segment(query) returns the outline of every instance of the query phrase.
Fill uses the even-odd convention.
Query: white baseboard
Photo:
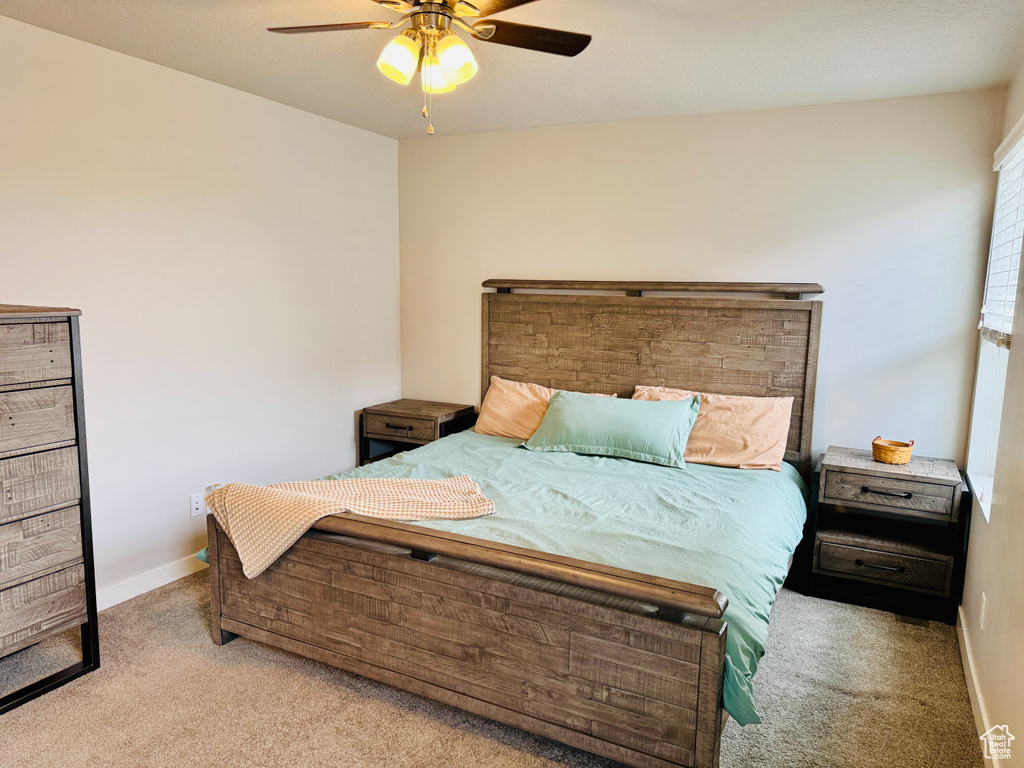
[[[974,674],[974,664],[970,644],[964,629],[967,618],[961,605],[958,610],[958,617],[956,627],[963,667],[969,696],[977,731],[980,736],[988,731],[992,726],[989,720],[983,698],[977,686]],[[999,768],[1001,761],[986,758],[985,763],[990,768]]]
[[[209,566],[192,556],[180,560],[150,571],[118,584],[98,591],[97,596],[98,610],[103,610],[167,584],[208,567]]]

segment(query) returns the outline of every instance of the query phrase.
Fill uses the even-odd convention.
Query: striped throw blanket
[[[351,513],[392,520],[467,519],[494,513],[494,503],[485,497],[478,485],[468,475],[438,480],[395,478],[360,478],[326,481],[293,482],[262,486],[234,483],[218,487],[205,497],[207,505],[237,550],[245,575],[251,579],[259,575],[321,518],[332,515]]]

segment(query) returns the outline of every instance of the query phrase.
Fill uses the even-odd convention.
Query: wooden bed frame
[[[234,547],[210,515],[209,520],[213,641],[221,645],[239,634],[639,768],[713,768],[719,764],[727,597],[712,589],[468,537],[354,515],[324,518],[257,579],[245,579]],[[795,397],[786,459],[808,472],[821,304],[800,297],[823,292],[813,284],[633,283],[489,280],[483,298],[482,388],[485,393],[491,374],[566,389],[630,396],[639,383],[734,394]],[[688,292],[692,295],[647,295],[643,292]],[[734,298],[752,292],[779,298]],[[520,289],[560,293],[513,293]]]

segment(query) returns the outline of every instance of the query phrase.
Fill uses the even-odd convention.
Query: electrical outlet
[[[206,515],[206,507],[204,499],[205,494],[203,492],[199,492],[190,495],[190,517],[198,517]]]
[[[979,614],[979,629],[984,630],[985,615],[986,607],[986,594],[982,592],[980,601]]]

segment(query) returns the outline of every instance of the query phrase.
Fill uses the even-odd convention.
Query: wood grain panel
[[[78,461],[78,452],[76,448],[63,448],[49,451],[0,460],[0,523],[10,522],[34,514],[59,508],[78,501],[80,496]]]
[[[677,582],[659,577],[472,537],[424,528],[420,526],[353,515],[326,517],[315,523],[314,529],[372,541],[385,542],[489,566],[600,591],[700,615],[720,617],[728,603],[727,598],[713,588]]]
[[[590,602],[544,591],[542,586],[528,588],[490,578],[459,572],[458,568],[467,564],[445,557],[439,557],[427,564],[398,557],[389,560],[382,579],[405,579],[406,583],[429,594],[441,594],[450,599],[521,615],[519,611],[530,611],[552,623],[559,622],[553,614],[564,614],[562,621],[577,632],[603,637],[602,630],[593,628],[609,626],[632,630],[681,642],[699,642],[700,631],[707,623],[703,617],[685,614],[682,622],[669,622],[625,610],[619,610]],[[295,544],[295,548],[324,548],[330,551],[337,538],[321,539],[308,535]],[[354,548],[359,540],[351,540],[353,549],[345,554],[359,562],[378,563],[377,553]],[[520,575],[507,572],[513,577]]]
[[[682,765],[690,764],[693,759],[692,750],[681,747],[675,744],[647,737],[633,732],[618,728],[613,725],[595,720],[592,727],[593,734],[599,738]]]
[[[431,420],[390,415],[383,415],[367,412],[364,416],[364,431],[366,435],[371,436],[389,437],[413,440],[434,440],[437,436],[435,430],[435,422]]]
[[[544,723],[544,732],[557,727],[558,739],[637,766],[695,765],[701,649],[707,618],[695,617],[683,625],[584,602],[517,584],[472,573],[476,567],[443,556],[427,563],[410,558],[407,549],[321,533],[302,537],[281,559],[254,580],[245,578],[232,544],[211,519],[211,535],[218,558],[215,589],[221,612],[219,627],[267,642],[330,654],[330,663],[448,701],[486,705],[487,715],[511,724]]]
[[[696,632],[690,633],[688,641],[684,642],[663,637],[659,637],[641,632],[630,630],[626,643],[631,647],[640,649],[664,656],[680,659],[698,665],[700,661],[700,633]]]
[[[486,393],[491,375],[575,391],[585,391],[631,397],[635,386],[643,384],[746,396],[791,396],[795,400],[786,458],[809,470],[813,406],[821,302],[773,300],[676,297],[567,295],[485,293],[483,299],[482,395]]]
[[[471,624],[422,621],[421,615],[410,626],[404,621],[408,614],[404,611],[391,619],[403,623],[367,619],[343,600],[326,606],[318,600],[299,602],[289,598],[287,610],[265,610],[267,597],[282,605],[284,596],[264,584],[244,584],[240,569],[229,562],[225,572],[228,579],[225,616],[309,641],[342,654],[401,671],[476,697],[486,697],[576,729],[589,727],[589,719],[609,708],[601,703],[574,700],[572,693],[561,690],[565,683],[538,668],[538,659],[526,657],[518,671],[529,670],[529,675],[502,673],[494,666],[480,664],[483,656],[499,661],[515,660],[516,649]],[[659,730],[661,726],[651,719],[622,712],[615,720],[623,725]],[[245,598],[236,594],[239,588],[248,590],[256,598],[252,604],[260,607],[258,614],[248,609]],[[265,582],[262,575],[253,582]]]
[[[881,538],[840,531],[820,530],[816,536],[813,564],[814,572],[851,578],[873,583],[912,589],[933,594],[948,595],[951,583],[954,558],[950,555],[930,550],[920,545],[907,544]]]
[[[636,768],[678,768],[678,764],[672,763],[607,742],[584,733],[533,717],[516,710],[497,705],[487,700],[474,698],[440,686],[350,657],[289,637],[225,618],[225,628],[259,642],[293,652],[420,695],[425,696],[475,714],[553,739],[571,746],[605,756]]]
[[[207,514],[207,529],[208,557],[210,568],[211,600],[211,637],[215,645],[220,646],[232,639],[231,634],[222,628],[221,572],[221,554],[219,550],[219,529],[213,514]]]
[[[823,494],[825,502],[837,504],[848,504],[859,507],[880,508],[906,515],[950,520],[952,516],[954,488],[950,486],[909,481],[903,479],[835,471],[829,471],[826,476]]]
[[[708,630],[702,636],[698,710],[698,727],[696,733],[695,749],[696,765],[701,766],[718,766],[721,742],[721,732],[723,727],[722,688],[726,647],[727,627],[723,621],[710,620]]]
[[[0,590],[39,572],[68,564],[81,558],[83,554],[81,535],[80,508],[75,506],[10,523],[0,526]]]
[[[75,440],[75,431],[73,393],[72,386],[61,386],[0,393],[0,455],[28,448],[43,447],[53,443]]]
[[[69,327],[67,322],[44,322],[0,325],[0,384],[12,384],[70,378],[72,374],[72,366]]]
[[[87,615],[84,565],[76,565],[31,581],[0,591],[0,657],[37,642],[41,637],[68,627],[85,623]]]
[[[604,640],[583,636],[576,636],[572,645],[572,650],[581,655],[615,664],[642,669],[665,678],[696,686],[699,675],[699,664],[680,660],[672,657],[634,648],[628,645],[617,644]]]
[[[443,423],[473,414],[475,409],[471,406],[449,403],[408,399],[402,399],[364,408],[365,413],[379,413],[383,415],[397,415]]]
[[[571,657],[570,666],[571,673],[579,678],[636,694],[680,707],[694,709],[697,704],[697,687],[671,679],[662,678],[657,673],[650,673],[641,668],[628,667],[582,653],[574,652]]]

